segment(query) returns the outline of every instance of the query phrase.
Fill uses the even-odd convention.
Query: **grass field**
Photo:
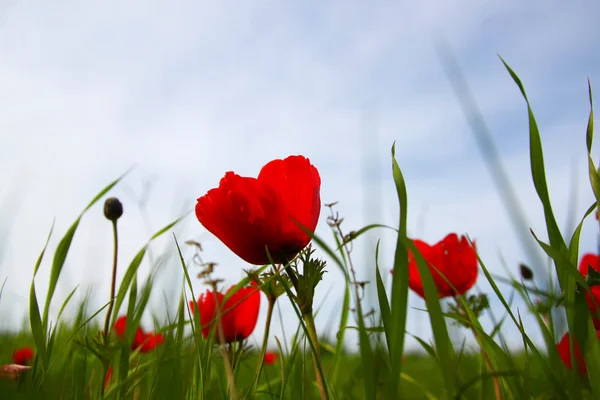
[[[50,319],[50,302],[66,305],[72,298],[53,299],[56,286],[82,216],[103,201],[122,176],[100,191],[66,232],[50,234],[63,236],[56,249],[41,248],[35,273],[44,258],[52,258],[48,295],[39,299],[34,282],[29,293],[29,319],[27,329],[16,336],[0,335],[0,399],[254,399],[461,399],[599,399],[600,391],[600,348],[596,329],[600,324],[595,305],[600,298],[600,272],[596,261],[580,262],[579,236],[584,220],[600,206],[600,175],[591,155],[593,136],[593,113],[591,109],[586,133],[577,137],[586,142],[589,159],[589,179],[597,201],[590,205],[571,238],[564,238],[558,229],[547,188],[541,138],[532,109],[528,107],[532,180],[545,215],[547,232],[534,232],[541,248],[552,261],[559,284],[558,293],[534,293],[547,300],[545,309],[534,304],[534,295],[522,283],[530,278],[525,267],[521,279],[512,282],[516,292],[533,311],[544,338],[544,346],[535,346],[517,313],[468,240],[430,246],[408,238],[406,230],[408,193],[392,146],[391,170],[397,189],[400,219],[394,226],[370,225],[358,231],[345,233],[336,218],[328,219],[337,244],[331,247],[303,224],[292,239],[307,238],[302,244],[285,239],[276,252],[271,245],[251,251],[238,243],[252,243],[251,239],[211,223],[218,209],[197,213],[198,219],[237,254],[258,266],[229,292],[217,294],[218,282],[211,265],[206,265],[203,278],[214,290],[192,309],[183,289],[193,289],[178,237],[174,241],[185,275],[178,310],[168,325],[156,325],[152,333],[137,330],[152,290],[152,279],[136,273],[147,252],[145,247],[126,265],[123,280],[114,283],[113,295],[103,308],[89,315],[82,304],[75,320]],[[377,254],[373,255],[378,301],[375,317],[366,315],[362,307],[360,289],[347,245],[374,229],[393,229],[397,234],[391,290],[386,290],[377,265]],[[340,269],[345,277],[344,306],[335,323],[337,342],[318,340],[320,327],[315,326],[313,299],[324,269]],[[424,297],[434,339],[428,343],[417,337],[424,353],[408,354],[405,345],[409,289]],[[266,358],[270,316],[280,296],[291,296],[299,324],[285,328],[293,338],[291,345],[280,343],[277,353]],[[490,297],[504,305],[505,324],[517,326],[524,346],[519,352],[511,351],[497,338],[498,329],[485,330],[478,321]],[[259,295],[268,300],[269,314],[262,347],[249,346],[245,340],[254,329],[258,307],[254,299]],[[467,351],[455,348],[450,339],[448,325],[456,320],[475,337],[479,349]],[[569,335],[558,347],[549,309],[557,307],[567,315]],[[105,215],[113,222],[116,245],[119,205],[113,197],[105,201]],[[487,280],[493,289],[485,298],[467,293],[477,278]],[[35,357],[22,359],[23,368],[9,363],[16,348],[32,347]],[[349,352],[342,343],[349,328],[358,332],[358,352]],[[152,236],[171,235],[177,219]],[[526,94],[517,75],[506,66],[525,98]],[[452,309],[441,307],[441,297],[452,298]],[[290,264],[282,261],[285,252],[297,256]],[[310,169],[316,193],[320,184]],[[271,228],[272,221],[265,221],[261,229]],[[273,263],[259,262],[267,256]],[[259,230],[247,234],[265,234]]]

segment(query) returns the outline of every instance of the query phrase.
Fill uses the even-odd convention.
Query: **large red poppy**
[[[600,305],[600,286],[592,286],[590,289],[591,295],[586,291],[585,295],[589,306],[595,328],[600,329],[599,307]],[[590,266],[597,271],[600,271],[600,256],[589,253],[582,256],[579,266],[579,270],[583,277],[587,279],[588,271]]]
[[[566,333],[557,345],[557,349],[561,359],[565,365],[568,369],[572,369],[571,356],[569,344],[569,333]],[[587,368],[584,357],[581,352],[578,342],[574,340],[575,361],[576,361],[579,374],[583,376],[587,374]],[[600,330],[596,332],[600,340]]]
[[[34,352],[32,348],[30,347],[23,347],[15,350],[12,357],[15,364],[23,365],[27,365],[33,360],[34,356]]]
[[[298,222],[313,233],[316,228],[320,213],[321,204],[320,195],[320,177],[317,169],[304,156],[290,156],[284,159],[273,160],[263,167],[257,178],[239,176],[233,172],[227,172],[220,182],[219,187],[208,191],[205,195],[197,199],[195,210],[199,222],[236,254],[249,263],[257,265],[270,264],[268,253],[275,263],[287,263],[309,244],[311,238],[298,226]]]
[[[200,320],[202,327],[202,334],[206,339],[209,335],[212,324],[217,321],[217,317],[221,314],[221,324],[223,332],[224,342],[229,343],[246,339],[252,334],[257,322],[260,306],[260,291],[254,287],[248,287],[240,289],[230,296],[227,301],[223,302],[224,296],[222,293],[208,290],[200,296],[196,304],[197,309],[200,313]],[[194,301],[190,301],[190,306],[194,312],[195,306]],[[216,335],[217,340],[221,340],[218,331]],[[234,287],[233,285],[226,294],[230,292]]]
[[[478,260],[476,254],[475,242],[472,247],[464,235],[459,239],[457,235],[453,233],[448,235],[441,241],[432,246],[420,240],[412,241],[428,263],[437,291],[439,298],[447,297],[465,293],[473,286],[476,281],[478,273]],[[416,261],[414,255],[409,250],[409,287],[420,296],[424,298],[424,290]],[[442,277],[437,270],[441,272],[446,278]],[[450,286],[446,279],[452,284]]]
[[[138,348],[140,348],[141,353],[147,353],[153,350],[158,345],[162,344],[164,341],[162,334],[148,333],[144,332],[141,327],[137,327],[131,347],[132,352]],[[113,328],[120,339],[124,339],[125,335],[127,315],[123,316],[120,316],[116,321]]]

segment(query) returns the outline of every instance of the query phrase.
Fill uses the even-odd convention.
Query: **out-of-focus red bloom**
[[[240,176],[230,171],[220,180],[219,187],[208,191],[205,195],[197,199],[195,210],[199,222],[226,245],[232,251],[248,263],[258,265],[270,264],[268,253],[275,263],[287,263],[309,244],[310,238],[297,224],[297,222],[313,233],[316,228],[321,209],[320,190],[321,180],[317,169],[304,156],[290,156],[282,160],[278,159],[271,161],[263,167],[257,178]]]
[[[475,243],[471,246],[465,235],[460,237],[453,233],[448,235],[441,241],[432,246],[420,240],[412,241],[428,263],[438,294],[439,298],[447,297],[465,293],[473,286],[476,281],[478,273],[478,264]],[[409,250],[409,287],[420,296],[424,298],[424,290],[416,261],[414,255]],[[445,280],[437,270],[444,274]],[[449,285],[446,279],[453,285]]]
[[[557,345],[557,349],[561,359],[565,365],[568,369],[572,369],[570,348],[569,347],[569,333],[566,333]],[[580,375],[585,376],[587,373],[587,368],[584,357],[581,352],[578,342],[574,341],[575,360],[577,364],[578,371]],[[600,340],[600,330],[596,332]]]
[[[140,352],[145,353],[152,351],[158,345],[162,344],[164,341],[162,334],[145,333],[141,327],[137,327],[131,347],[132,352],[141,346]],[[127,316],[120,316],[115,323],[113,328],[119,338],[123,340],[125,336],[126,324]]]
[[[113,371],[112,367],[109,367],[107,371],[107,372],[105,379],[105,384],[104,382],[105,389],[109,384],[110,380],[112,376]]]
[[[223,334],[225,343],[229,343],[243,340],[250,336],[256,325],[260,307],[260,290],[254,287],[248,287],[240,289],[223,302],[224,294],[208,290],[200,296],[196,304],[190,300],[190,306],[193,312],[196,306],[200,313],[200,320],[202,327],[202,334],[206,339],[209,335],[212,324],[216,322],[220,311]],[[220,341],[220,335],[217,329],[215,336],[217,341]],[[233,285],[226,294],[233,290]]]
[[[34,352],[32,348],[27,346],[28,347],[24,347],[16,349],[13,353],[12,357],[15,364],[23,365],[27,365],[33,360],[34,356]]]
[[[600,303],[600,286],[593,286],[590,288],[591,296],[586,290],[586,297],[594,325],[596,329],[600,329],[600,319],[598,315]],[[600,258],[598,255],[587,253],[580,259],[579,270],[583,277],[587,279],[588,271],[590,266],[597,271],[600,271]]]
[[[161,334],[148,333],[144,334],[144,340],[142,346],[140,350],[142,353],[146,353],[151,351],[155,349],[156,346],[161,344],[164,343],[164,339],[162,334]]]
[[[279,356],[278,353],[274,352],[266,352],[264,358],[264,364],[271,365],[275,363]]]

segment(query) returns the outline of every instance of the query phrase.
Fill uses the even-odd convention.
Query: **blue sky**
[[[122,199],[126,211],[121,221],[121,272],[151,233],[186,211],[229,170],[252,177],[268,160],[304,153],[321,170],[323,203],[337,201],[347,231],[375,222],[396,224],[398,211],[390,165],[390,148],[394,140],[409,192],[409,229],[412,235],[434,243],[450,232],[467,233],[477,241],[481,256],[492,271],[503,275],[499,253],[515,273],[519,262],[528,261],[516,237],[458,103],[436,55],[432,38],[441,34],[452,47],[490,129],[531,226],[541,237],[545,237],[542,212],[529,175],[526,107],[522,97],[498,58],[500,53],[523,79],[543,136],[549,184],[559,222],[568,220],[570,189],[576,187],[578,216],[594,200],[586,177],[585,130],[588,112],[587,77],[595,84],[600,78],[600,29],[595,22],[600,6],[594,1],[571,2],[466,1],[460,4],[439,1],[366,3],[358,1],[302,2],[174,2],[156,1],[102,3],[14,1],[0,7],[0,127],[1,216],[7,240],[3,242],[0,278],[8,278],[0,303],[2,329],[17,329],[26,316],[28,291],[34,264],[54,218],[56,222],[52,249],[83,207],[102,187],[133,165],[137,166],[113,194]],[[53,305],[56,313],[62,299],[78,284],[77,300],[91,290],[91,308],[99,307],[108,297],[111,242],[110,227],[98,206],[86,215],[76,236]],[[247,266],[190,216],[176,231],[179,238],[202,241],[205,259],[219,262],[218,274],[233,284]],[[160,317],[176,308],[182,271],[175,260],[161,265],[149,311]],[[381,266],[387,270],[393,261],[393,235],[379,231],[354,246],[360,277],[367,279],[373,266],[373,242],[382,239]],[[323,302],[322,327],[341,304],[340,274],[332,264],[318,291],[317,305]],[[411,310],[409,330],[429,338],[425,314]],[[590,220],[583,232],[581,251],[594,251],[598,227]],[[50,264],[47,258],[36,281],[40,297],[45,291]],[[152,247],[154,257],[174,246],[169,236]],[[331,239],[324,208],[316,234]],[[411,307],[423,307],[423,301],[411,295]],[[288,332],[295,328],[293,318],[283,320]],[[281,305],[284,316],[291,310],[285,301]],[[481,278],[480,290],[490,289]],[[263,334],[259,323],[255,336]],[[141,274],[151,269],[144,263]]]

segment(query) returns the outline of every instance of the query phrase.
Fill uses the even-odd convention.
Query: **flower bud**
[[[121,202],[115,197],[110,197],[105,201],[104,208],[104,214],[107,219],[111,221],[115,222],[122,216],[123,212],[123,206]]]
[[[532,280],[533,278],[533,271],[528,267],[524,264],[520,264],[520,269],[521,277],[525,280]]]

